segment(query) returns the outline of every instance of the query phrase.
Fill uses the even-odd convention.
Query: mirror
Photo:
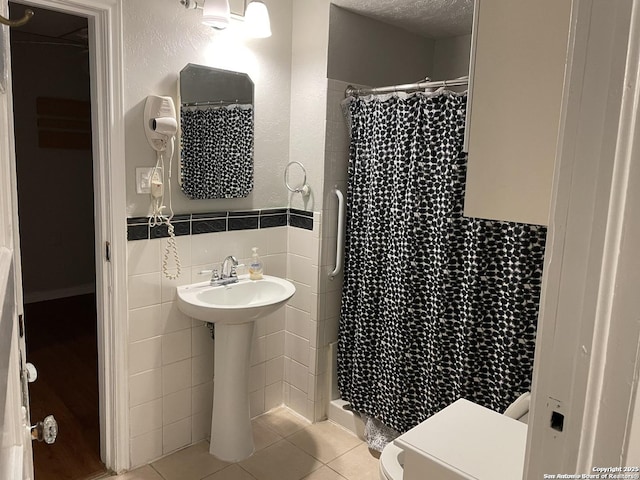
[[[254,84],[247,74],[192,64],[188,64],[180,73],[179,89],[180,97],[180,185],[185,195],[191,199],[214,199],[247,197],[253,189],[253,110]]]

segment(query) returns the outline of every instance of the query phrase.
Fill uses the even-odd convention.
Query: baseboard
[[[27,304],[63,298],[95,293],[95,284],[91,283],[92,284],[85,284],[66,288],[32,292],[24,292],[24,303]]]

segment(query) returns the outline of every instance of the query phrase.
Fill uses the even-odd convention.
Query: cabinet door
[[[476,12],[473,72],[468,145],[469,158],[465,204],[465,216],[547,225],[564,80],[571,6],[571,0],[476,0]]]

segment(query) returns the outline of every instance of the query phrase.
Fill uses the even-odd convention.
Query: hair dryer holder
[[[145,134],[150,145],[155,151],[164,151],[167,146],[168,139],[177,134],[177,124],[175,107],[171,97],[150,95],[146,100],[144,112],[144,124]]]

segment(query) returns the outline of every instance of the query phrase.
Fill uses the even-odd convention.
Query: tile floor
[[[208,454],[209,443],[204,441],[172,454],[148,465],[122,475],[107,477],[108,480],[333,480],[378,480],[378,461],[359,438],[340,427],[327,421],[312,425],[283,406],[254,419],[253,423],[256,452],[250,458],[234,464],[221,461]]]

